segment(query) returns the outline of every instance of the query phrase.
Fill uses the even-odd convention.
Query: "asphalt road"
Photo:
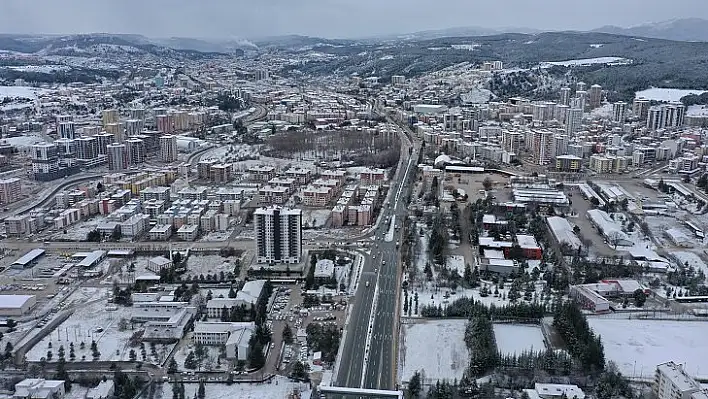
[[[335,385],[347,387],[377,389],[395,389],[396,346],[398,313],[397,312],[400,269],[397,244],[400,240],[404,221],[407,216],[406,200],[412,186],[418,154],[417,147],[409,156],[408,151],[410,144],[403,144],[402,149],[402,166],[391,185],[388,203],[383,206],[381,218],[384,222],[375,229],[375,243],[371,250],[371,256],[365,261],[360,282],[354,300]],[[393,232],[393,237],[386,237],[392,223],[400,227]],[[371,328],[370,350],[366,353],[367,335]],[[376,304],[373,323],[369,325],[376,298]]]

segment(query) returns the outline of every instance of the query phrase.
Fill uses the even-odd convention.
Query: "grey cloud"
[[[181,36],[198,37],[258,37],[291,34],[299,34],[330,37],[357,37],[467,26],[476,26],[488,28],[511,27],[524,27],[548,30],[586,30],[609,24],[627,26],[675,18],[696,17],[708,19],[708,3],[704,0],[676,0],[672,2],[661,0],[539,0],[535,1],[521,0],[490,1],[466,0],[253,0],[1,0],[0,5],[0,30],[6,33],[86,33],[90,32],[135,33],[155,37]]]

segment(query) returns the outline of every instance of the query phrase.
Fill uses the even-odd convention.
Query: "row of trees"
[[[421,308],[421,315],[424,317],[444,317],[451,318],[470,317],[474,315],[480,315],[497,320],[537,321],[549,312],[547,308],[543,303],[520,303],[498,306],[494,304],[486,305],[480,301],[476,301],[472,298],[463,297],[455,300],[446,307],[431,305],[426,305]]]
[[[602,371],[605,365],[604,350],[600,337],[595,335],[588,323],[587,320],[576,303],[571,301],[560,304],[556,309],[553,321],[553,326],[563,339],[566,345],[568,353],[581,364],[584,370],[593,371]]]
[[[270,280],[266,280],[261,293],[257,301],[255,319],[256,329],[249,342],[248,362],[251,369],[260,369],[265,363],[264,349],[271,340],[271,330],[266,326],[267,308],[267,303],[273,291],[273,287]]]
[[[491,320],[482,313],[471,318],[466,327],[464,338],[465,343],[470,353],[470,359],[468,369],[469,376],[480,376],[484,373],[493,369],[497,366],[499,359],[493,327]]]

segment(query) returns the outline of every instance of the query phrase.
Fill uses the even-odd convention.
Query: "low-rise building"
[[[597,313],[610,311],[610,302],[595,290],[595,284],[584,284],[582,285],[574,285],[570,287],[569,296],[577,302],[583,308]]]
[[[321,259],[316,262],[315,266],[314,275],[315,280],[322,284],[329,282],[334,276],[335,270],[335,265],[333,261],[329,259]]]
[[[21,316],[27,314],[36,304],[36,295],[0,295],[0,316],[8,317],[9,316]]]
[[[167,241],[171,237],[173,229],[171,224],[156,224],[149,232],[149,236],[151,241]]]
[[[192,338],[194,343],[199,343],[203,345],[217,346],[222,345],[226,345],[226,357],[230,359],[246,360],[248,353],[248,344],[251,336],[255,330],[255,322],[242,322],[238,323],[226,322],[197,322],[194,326],[194,330]]]
[[[327,205],[331,200],[333,191],[331,187],[321,186],[309,186],[302,190],[302,196],[303,204],[307,206],[320,207],[328,206]]]
[[[520,234],[516,236],[517,242],[521,248],[524,258],[528,259],[539,260],[542,258],[543,252],[541,248],[537,242],[534,236],[530,235],[524,235]]]
[[[13,399],[62,399],[65,395],[65,380],[48,380],[36,378],[27,378],[15,384],[15,391],[13,395]]]
[[[177,234],[180,240],[187,241],[194,241],[199,235],[199,225],[185,224],[178,229]]]
[[[577,385],[561,384],[549,384],[535,383],[534,389],[528,389],[524,390],[528,395],[530,399],[559,399],[563,398],[574,399],[585,399],[586,395]]]
[[[157,256],[152,258],[148,259],[147,264],[147,270],[159,275],[162,270],[171,268],[173,264],[171,260],[166,258],[162,256]]]

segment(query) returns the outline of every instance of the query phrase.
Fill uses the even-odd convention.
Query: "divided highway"
[[[333,385],[346,387],[391,390],[396,389],[396,346],[398,330],[398,309],[401,268],[399,263],[398,248],[407,214],[406,200],[410,194],[415,176],[419,147],[413,146],[407,136],[401,135],[402,142],[401,155],[401,162],[390,188],[388,199],[381,211],[381,223],[373,230],[374,244],[362,270],[361,280],[354,298],[349,324],[347,330],[337,374]],[[368,343],[369,351],[365,350]]]

